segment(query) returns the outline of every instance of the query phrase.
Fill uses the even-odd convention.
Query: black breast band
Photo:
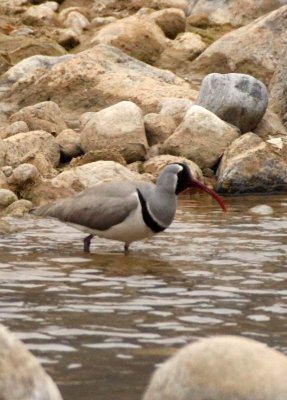
[[[161,226],[153,219],[153,218],[149,212],[148,210],[146,201],[143,196],[139,189],[137,189],[137,191],[141,205],[142,209],[142,213],[143,219],[145,223],[153,232],[157,233],[162,231],[166,228]]]

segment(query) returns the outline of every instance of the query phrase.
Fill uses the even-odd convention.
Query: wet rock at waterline
[[[184,347],[156,370],[142,400],[208,400],[229,400],[233,399],[248,400],[279,400],[287,398],[287,357],[283,354],[270,348],[264,344],[247,338],[235,336],[217,336],[203,339]]]
[[[220,164],[217,174],[218,178],[216,189],[218,192],[235,194],[244,193],[251,193],[262,192],[266,193],[287,190],[287,160],[279,150],[275,151],[271,144],[266,143],[255,134],[250,132],[234,141],[225,153]]]
[[[37,360],[26,348],[21,341],[17,339],[2,325],[0,325],[0,352],[1,356],[0,360],[0,387],[1,399],[6,400],[63,400],[56,385]]]
[[[185,157],[193,161],[201,168],[212,168],[219,160],[223,153],[234,140],[240,136],[238,130],[220,119],[216,115],[202,107],[194,105],[188,109],[182,122],[175,131],[164,143],[161,150],[166,154],[170,154]]]
[[[135,103],[124,101],[102,110],[93,115],[89,114],[88,122],[84,126],[81,132],[81,146],[84,152],[95,150],[115,149],[120,152],[127,162],[133,162],[143,159],[148,145],[145,134],[143,115],[141,110]]]
[[[227,74],[222,74],[214,73],[208,75],[203,79],[198,96],[195,103],[211,111],[223,120],[237,127],[244,133],[253,130],[261,120],[266,110],[268,102],[268,93],[265,85],[261,82],[250,75],[233,73]]]
[[[17,218],[25,216],[27,213],[28,215],[29,210],[33,208],[34,206],[32,202],[28,200],[22,199],[18,200],[17,200],[5,208],[4,213],[5,216],[13,217],[17,217]],[[1,231],[1,226],[0,229]]]
[[[0,189],[0,208],[3,207],[1,208],[5,207],[4,208],[8,206],[17,200],[17,196],[10,190],[8,189]]]

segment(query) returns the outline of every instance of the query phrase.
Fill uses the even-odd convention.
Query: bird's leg
[[[124,245],[124,249],[125,253],[127,253],[129,249],[129,244],[131,243],[125,243]]]
[[[93,237],[93,235],[91,234],[85,238],[84,241],[84,252],[85,252],[89,253],[90,251],[90,244],[91,240]]]

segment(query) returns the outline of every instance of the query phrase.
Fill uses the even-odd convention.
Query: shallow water
[[[286,196],[253,196],[224,199],[230,211],[224,216],[213,201],[205,196],[197,196],[181,199],[176,220],[168,230],[147,241],[133,244],[129,254],[124,256],[121,243],[95,239],[92,244],[92,254],[86,256],[82,251],[82,233],[55,221],[28,217],[24,219],[7,219],[22,230],[14,234],[0,237],[0,322],[11,328],[37,357],[59,385],[65,400],[130,400],[139,399],[155,366],[179,347],[200,337],[217,334],[241,334],[267,343],[287,353],[287,241],[286,230],[287,203]],[[261,215],[267,207],[254,212],[250,209],[259,205],[266,205],[273,208],[273,214]]]

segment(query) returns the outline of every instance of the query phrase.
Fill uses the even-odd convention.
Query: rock
[[[73,49],[75,47],[80,44],[80,35],[75,32],[72,28],[66,28],[62,29],[58,29],[54,31],[54,37],[57,42],[67,50]]]
[[[104,150],[106,149],[102,150],[90,151],[83,155],[79,157],[75,158],[71,160],[70,165],[71,167],[75,167],[79,166],[97,161],[113,161],[118,163],[122,165],[126,165],[126,162],[122,155],[116,150],[111,151],[109,150]]]
[[[62,130],[67,129],[67,127],[60,109],[57,104],[52,101],[46,101],[34,105],[22,108],[21,110],[13,114],[10,118],[10,122],[22,121],[26,122],[28,126],[30,131],[42,130],[51,133],[59,134]]]
[[[0,370],[0,386],[1,396],[3,400],[63,400],[56,385],[42,367],[37,360],[26,348],[23,344],[2,325],[0,327],[0,351],[1,355]]]
[[[178,125],[179,125],[182,121],[187,110],[194,104],[191,100],[184,98],[166,98],[161,101],[161,105],[160,114],[163,115],[171,116],[174,120],[177,126]]]
[[[161,28],[164,33],[168,38],[173,39],[180,33],[185,31],[186,18],[185,13],[181,10],[177,8],[169,8],[161,10],[155,12],[150,15],[150,19],[151,19]]]
[[[30,23],[37,22],[46,23],[50,23],[56,18],[56,14],[55,11],[56,11],[58,7],[58,3],[54,1],[49,1],[42,4],[29,7],[25,13],[24,17],[26,21]]]
[[[17,196],[10,190],[6,189],[0,189],[0,207],[4,207],[4,208],[8,206],[17,200]]]
[[[268,93],[264,84],[256,79],[249,75],[233,73],[227,74],[222,74],[214,73],[208,75],[203,79],[199,93],[195,103],[207,109],[215,114],[224,121],[236,126],[244,133],[253,130],[258,124],[262,118],[266,110],[268,102]]]
[[[31,201],[23,199],[22,199],[14,202],[5,209],[5,215],[12,217],[22,217],[28,213],[31,208],[33,208],[33,204]],[[0,229],[1,231],[1,227]]]
[[[165,49],[157,60],[154,65],[160,68],[164,69],[168,69],[176,73],[181,76],[188,75],[191,67],[191,62],[203,52],[207,48],[207,44],[203,41],[200,35],[190,32],[185,32],[178,35],[173,41],[169,41]]]
[[[15,65],[9,69],[6,73],[1,76],[0,81],[0,93],[5,91],[18,82],[24,81],[32,75],[31,79],[34,80],[33,75],[37,69],[41,69],[42,72],[50,69],[55,65],[59,63],[63,62],[74,57],[75,56],[68,54],[70,55],[66,55],[55,57],[51,56],[39,55],[35,55],[26,58]],[[38,101],[32,102],[34,105]]]
[[[14,232],[15,230],[13,228],[8,222],[1,219],[0,220],[0,235],[5,234],[15,233]],[[9,208],[9,207],[10,206],[6,207]],[[8,400],[8,398],[6,399]]]
[[[249,132],[234,141],[225,153],[221,162],[217,173],[218,179],[216,186],[217,191],[223,193],[262,193],[281,191],[287,190],[287,159],[273,151],[272,146],[267,144],[254,133]]]
[[[192,99],[196,98],[196,92],[192,90],[189,83],[168,71],[163,71],[145,64],[128,56],[119,50],[109,46],[100,45],[75,55],[66,61],[60,62],[52,68],[43,68],[35,70],[24,78],[22,74],[21,82],[15,84],[3,94],[2,101],[15,107],[22,107],[49,99],[57,104],[64,114],[65,120],[74,119],[86,111],[97,111],[123,100],[131,101],[137,104],[145,113],[158,111],[162,100],[169,97]]]
[[[50,181],[54,187],[73,188],[78,191],[83,190],[84,188],[92,186],[104,181],[124,181],[122,180],[132,181],[136,180],[140,181],[144,180],[142,176],[131,171],[122,165],[113,161],[98,161],[80,166],[61,173]]]
[[[3,189],[9,189],[9,186],[5,175],[3,171],[0,170],[0,188]]]
[[[270,139],[270,137],[279,137],[287,139],[287,129],[281,121],[279,117],[271,111],[268,108],[262,119],[257,126],[253,131],[255,133],[262,139],[266,141],[268,139]]]
[[[34,184],[39,178],[39,172],[35,166],[31,164],[27,163],[23,163],[25,164],[21,164],[14,169],[12,174],[8,179],[8,184],[13,185],[19,189],[26,185],[30,184]]]
[[[38,58],[52,56],[61,56],[67,53],[66,52],[65,49],[53,40],[49,38],[36,38],[27,36],[5,35],[0,32],[0,58],[7,61],[6,65],[0,68],[1,74],[7,71],[7,69],[16,64],[20,62],[26,63],[26,59],[32,56]],[[5,76],[2,76],[0,82],[0,86],[2,81]],[[36,56],[35,54],[40,54]]]
[[[151,158],[143,164],[143,171],[150,174],[154,176],[158,176],[162,168],[171,163],[184,163],[188,165],[194,178],[200,181],[203,181],[203,175],[201,170],[198,165],[197,166],[194,162],[183,157],[178,157],[170,155],[162,155]]]
[[[144,115],[144,123],[146,134],[147,140],[150,147],[158,143],[162,143],[176,130],[176,125],[172,117],[167,115],[161,114],[152,113]]]
[[[206,15],[208,18],[208,25],[214,24],[221,25],[231,24],[234,27],[238,27],[250,23],[255,19],[276,9],[283,5],[284,1],[279,0],[258,2],[251,0],[229,0],[228,2],[224,0],[192,0],[189,2],[188,15],[195,17]]]
[[[272,78],[269,85],[270,95],[269,105],[270,109],[280,117],[283,118],[287,110],[287,52],[286,55],[280,59],[276,69]]]
[[[0,128],[0,139],[4,139],[10,136],[23,132],[28,132],[29,130],[28,126],[27,126],[26,122],[22,121],[18,121],[8,125],[4,126]]]
[[[274,211],[273,212],[273,208],[267,205],[259,205],[252,207],[249,211],[254,214],[261,215],[272,215]]]
[[[89,26],[89,20],[82,14],[78,11],[72,7],[70,8],[64,9],[59,15],[59,19],[62,21],[64,26],[68,28],[71,28],[77,35],[81,35],[84,29],[87,29]]]
[[[141,109],[135,104],[131,102],[124,101],[95,113],[93,117],[89,119],[81,132],[81,146],[84,152],[95,150],[104,150],[108,148],[114,150],[114,149],[120,152],[127,162],[132,162],[143,159],[146,152],[147,144],[144,127],[144,122]]]
[[[47,161],[53,166],[57,166],[60,159],[60,152],[59,147],[52,135],[43,131],[30,131],[32,132],[19,133],[0,142],[0,146],[2,153],[2,155],[0,150],[0,167],[2,166],[9,165],[15,167],[26,162],[31,158],[36,156],[42,154]]]
[[[218,162],[223,153],[228,147],[239,135],[237,129],[229,125],[217,117],[216,115],[200,106],[194,105],[187,112],[182,123],[178,127],[174,133],[164,143],[162,148],[164,153],[185,157],[192,160],[202,168],[213,168]]]
[[[10,166],[5,166],[1,168],[1,173],[2,171],[5,176],[6,177],[7,177],[11,176],[13,172],[13,168]]]
[[[116,21],[116,18],[112,16],[108,16],[110,17],[94,17],[91,22],[90,25],[90,29],[95,28],[109,24]]]
[[[267,84],[269,83],[280,60],[284,56],[287,25],[287,4],[268,14],[241,28],[235,30],[225,35],[207,48],[197,59],[193,61],[190,71],[191,77],[194,74],[205,75],[211,72],[218,72],[222,73],[235,72],[249,74]]]
[[[61,154],[63,155],[65,159],[70,159],[74,157],[77,157],[82,154],[82,151],[80,143],[80,134],[71,129],[65,129],[56,137],[56,141],[59,145]]]
[[[286,379],[287,369],[287,359],[285,355],[271,348],[264,344],[251,339],[237,336],[216,336],[203,339],[184,347],[156,370],[143,397],[143,400],[189,400],[193,398],[197,400],[229,400],[233,399],[248,400],[267,400],[284,399],[287,395],[287,383]]]
[[[134,15],[117,21],[101,28],[92,40],[91,42],[93,45],[98,44],[102,44],[114,46],[120,49],[129,55],[148,64],[152,64],[156,61],[160,54],[164,49],[167,40],[159,26],[149,18]]]
[[[133,8],[144,8],[144,7],[156,9],[160,9],[177,8],[183,10],[186,15],[188,8],[188,1],[186,0],[132,0],[132,4],[131,4]]]

